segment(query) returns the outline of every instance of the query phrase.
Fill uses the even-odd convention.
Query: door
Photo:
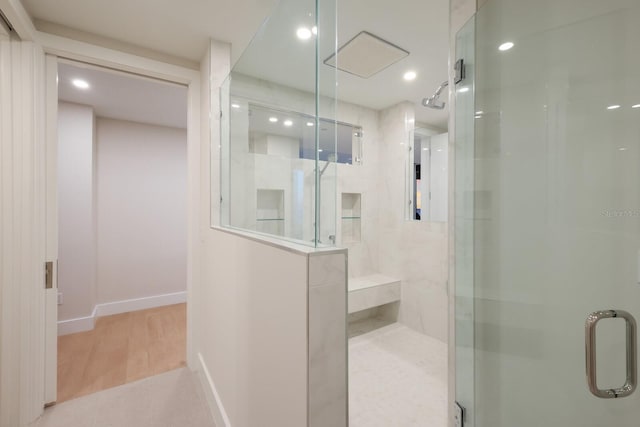
[[[46,126],[45,130],[46,158],[46,259],[51,265],[51,283],[45,290],[45,406],[54,403],[57,398],[57,331],[58,311],[57,302],[58,286],[57,282],[58,236],[58,208],[57,185],[57,112],[58,100],[57,77],[57,58],[52,55],[46,55],[45,64],[45,104]]]
[[[12,28],[22,28],[8,35],[0,33],[0,245],[0,341],[0,426],[28,425],[42,413],[44,401],[43,384],[44,360],[45,238],[45,158],[43,105],[44,93],[44,54],[39,46],[29,39],[30,34],[24,28],[12,5],[3,4],[2,15],[17,18]]]
[[[467,409],[464,425],[477,427],[602,426],[637,426],[640,419],[640,392],[633,390],[636,363],[634,317],[640,320],[640,91],[638,43],[640,39],[640,2],[627,0],[589,1],[581,0],[488,0],[457,36],[457,56],[467,63],[466,79],[456,85],[455,203],[456,359],[456,400]]]

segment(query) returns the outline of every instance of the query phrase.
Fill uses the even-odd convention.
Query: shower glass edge
[[[455,158],[454,195],[454,236],[455,258],[452,268],[455,279],[455,395],[456,401],[464,410],[464,427],[475,427],[474,342],[474,186],[475,124],[475,15],[456,34],[455,60],[464,60],[465,76],[464,80],[451,89],[455,91],[455,129],[454,154]],[[463,85],[471,90],[460,92],[455,89]]]

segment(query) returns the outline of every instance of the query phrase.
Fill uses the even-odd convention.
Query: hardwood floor
[[[58,337],[58,397],[57,402],[61,402],[185,366],[186,354],[186,304],[173,305],[97,318],[94,330]]]

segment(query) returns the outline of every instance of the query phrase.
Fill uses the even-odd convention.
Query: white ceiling
[[[21,0],[29,14],[34,18],[150,49],[200,63],[210,38],[231,43],[233,60],[237,59],[278,0],[65,0]]]
[[[28,11],[35,18],[168,54],[192,61],[200,61],[209,38],[230,42],[232,46],[232,61],[236,62],[263,21],[278,3],[280,10],[263,33],[237,63],[244,73],[304,90],[311,88],[309,76],[315,66],[312,55],[306,54],[309,45],[301,45],[295,34],[298,25],[304,24],[305,7],[310,1],[294,0],[174,0],[23,0]],[[382,109],[406,100],[416,103],[416,120],[445,128],[449,109],[439,111],[420,107],[421,98],[430,95],[447,76],[449,36],[448,30],[449,0],[401,0],[391,3],[387,0],[339,0],[338,5],[339,28],[339,45],[343,44],[361,31],[368,31],[409,51],[409,56],[369,79],[363,79],[339,71],[339,99],[375,109]],[[330,87],[329,69],[323,64],[321,89]],[[403,81],[402,76],[410,68],[418,73],[417,79],[410,83]],[[323,59],[329,56],[332,47],[324,43],[319,49]],[[300,24],[291,19],[300,15]]]
[[[58,64],[58,84],[59,100],[93,106],[96,116],[163,126],[182,128],[187,128],[187,87],[179,85],[85,65],[64,62]],[[72,83],[72,79],[82,79],[89,83],[89,89],[84,90],[76,88]]]
[[[349,40],[362,30],[368,31],[410,52],[409,56],[367,80],[345,73],[339,72],[339,97],[375,109],[385,108],[405,100],[414,102],[416,106],[416,120],[443,128],[447,127],[448,110],[433,110],[421,106],[421,100],[432,94],[440,84],[448,78],[449,26],[449,0],[400,0],[392,2],[385,0],[340,0],[339,45]],[[412,82],[405,82],[401,76],[409,69],[416,71],[419,76]],[[446,92],[443,97],[446,102]]]

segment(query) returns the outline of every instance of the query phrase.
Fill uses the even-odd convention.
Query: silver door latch
[[[457,402],[455,402],[454,413],[454,426],[457,427],[464,427],[465,408],[462,406]]]

